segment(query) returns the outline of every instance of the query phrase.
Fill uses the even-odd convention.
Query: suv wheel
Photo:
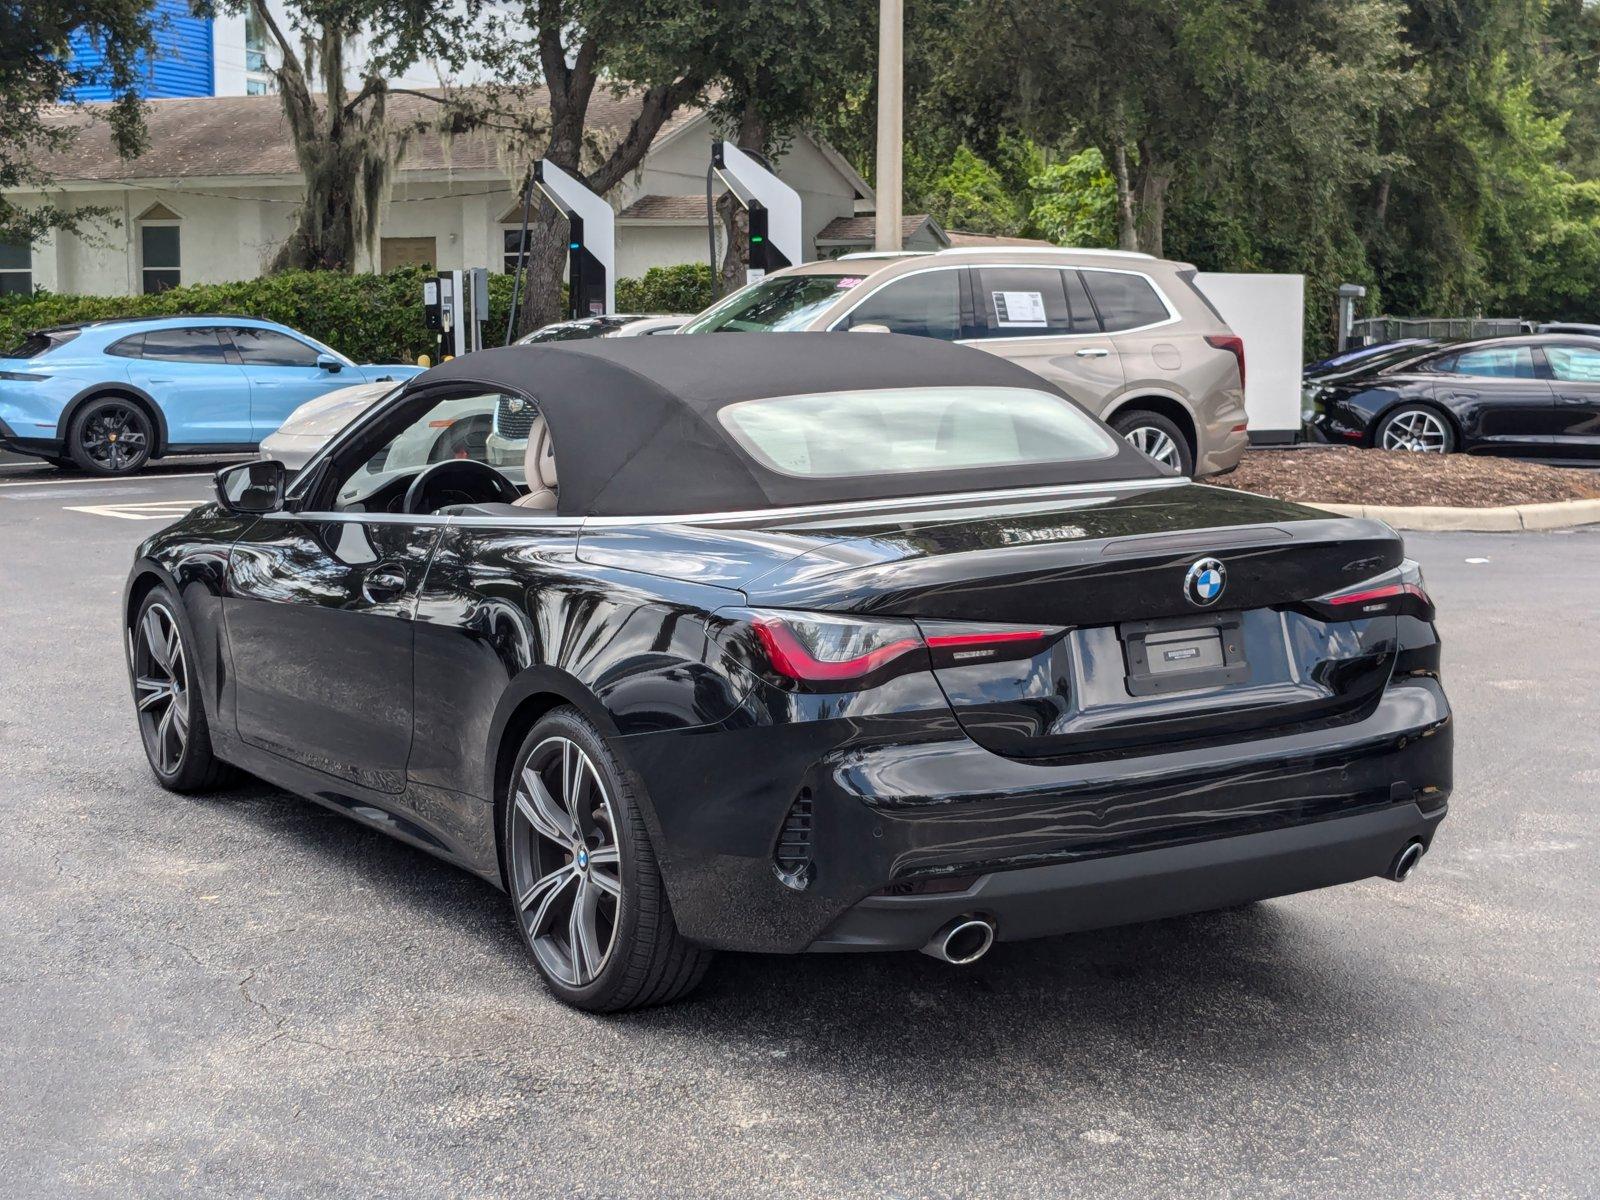
[[[68,448],[73,462],[87,472],[99,475],[120,475],[135,472],[148,462],[153,442],[153,431],[150,419],[142,408],[133,402],[119,397],[106,397],[88,402],[75,416],[70,427]]]
[[[1143,454],[1185,476],[1191,476],[1193,472],[1193,456],[1186,438],[1173,421],[1160,414],[1143,410],[1134,410],[1118,414],[1111,423],[1114,430]]]

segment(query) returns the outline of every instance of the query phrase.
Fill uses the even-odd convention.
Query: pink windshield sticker
[[[864,277],[841,277],[836,284],[836,289],[847,289],[855,287],[864,280]]]

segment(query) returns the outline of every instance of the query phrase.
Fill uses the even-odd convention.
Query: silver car
[[[1047,378],[1151,457],[1190,477],[1233,470],[1247,446],[1243,343],[1194,285],[1194,267],[1122,251],[985,248],[922,254],[859,254],[786,268],[749,285],[691,320],[678,333],[825,330],[889,331],[959,342],[1011,359]]]
[[[262,441],[259,448],[260,459],[281,461],[290,471],[299,471],[321,447],[398,386],[392,382],[351,386],[324,395],[297,408],[276,432]],[[406,432],[390,448],[388,464],[368,464],[373,471],[395,470],[457,457],[479,457],[490,431],[498,395],[465,398],[441,404],[437,422],[425,428]]]

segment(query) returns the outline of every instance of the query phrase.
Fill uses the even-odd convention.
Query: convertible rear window
[[[991,468],[1098,460],[1115,456],[1119,447],[1112,436],[1068,400],[1040,391],[1006,387],[920,387],[836,392],[759,399],[732,404],[720,410],[719,419],[741,447],[769,469],[798,477],[834,477]]]

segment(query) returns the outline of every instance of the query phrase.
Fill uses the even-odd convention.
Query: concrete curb
[[[1311,505],[1343,516],[1364,517],[1381,520],[1399,530],[1503,532],[1554,530],[1600,522],[1600,498],[1571,501],[1477,508],[1451,507],[1355,505],[1316,503]]]

